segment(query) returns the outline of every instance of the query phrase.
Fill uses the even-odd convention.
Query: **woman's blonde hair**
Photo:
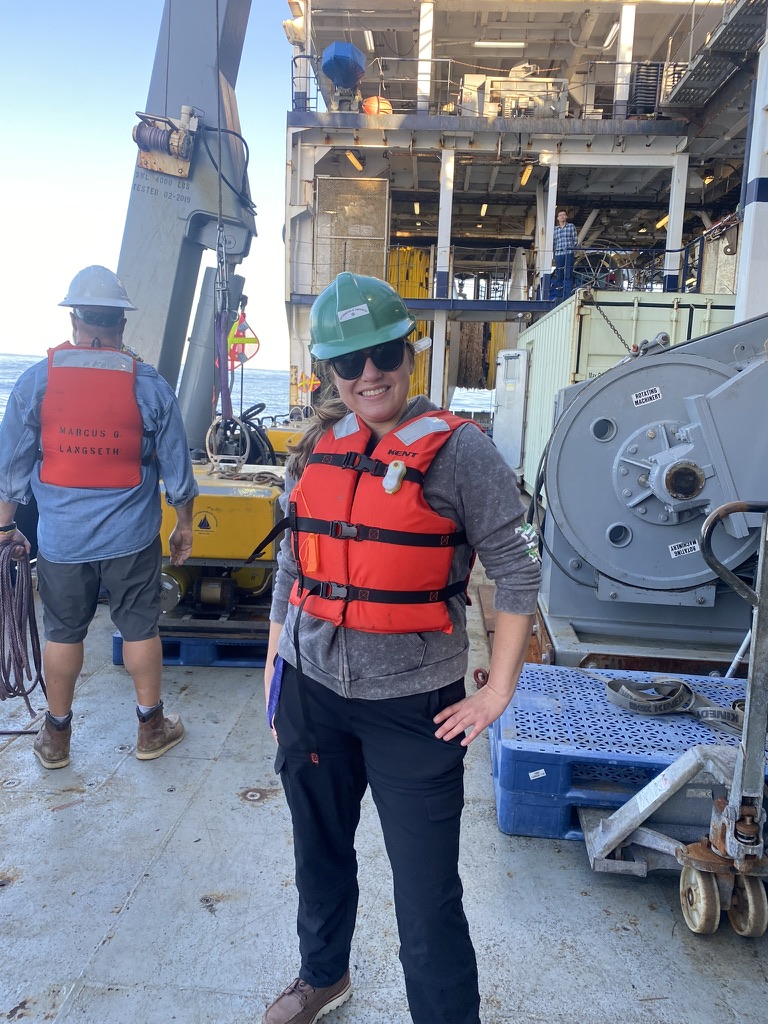
[[[346,416],[349,410],[339,396],[330,371],[330,366],[326,361],[317,366],[319,376],[328,381],[318,402],[314,407],[313,414],[306,429],[297,443],[288,446],[289,456],[286,462],[287,472],[297,481],[307,464],[307,459],[314,449],[323,433]]]

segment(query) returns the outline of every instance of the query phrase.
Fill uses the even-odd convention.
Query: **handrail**
[[[736,593],[754,607],[758,605],[758,596],[756,592],[722,563],[717,558],[712,551],[711,540],[713,532],[718,523],[723,522],[728,516],[739,513],[754,512],[764,514],[768,511],[768,502],[737,501],[724,504],[711,512],[702,525],[700,543],[701,554],[705,561],[720,579],[729,584]]]

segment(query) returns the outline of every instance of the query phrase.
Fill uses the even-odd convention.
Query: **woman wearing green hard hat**
[[[351,996],[350,949],[359,898],[354,840],[362,798],[369,785],[377,808],[394,877],[395,903],[408,1002],[414,1024],[480,1024],[477,964],[463,908],[458,859],[465,748],[505,710],[513,694],[526,651],[540,576],[537,554],[522,529],[524,512],[515,478],[487,436],[474,424],[436,407],[424,396],[408,399],[415,321],[394,288],[375,278],[344,272],[316,298],[310,315],[311,353],[325,362],[336,393],[318,406],[316,419],[288,461],[284,502],[289,526],[281,546],[271,611],[270,643],[265,678],[268,719],[278,744],[276,764],[293,819],[301,967],[297,978],[267,1007],[262,1024],[311,1024]],[[496,633],[487,685],[467,697],[463,678],[467,669],[466,588],[475,550],[496,586]]]

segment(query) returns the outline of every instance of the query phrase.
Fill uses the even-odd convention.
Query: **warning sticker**
[[[542,769],[538,769],[529,773],[529,778],[531,781],[546,777],[546,770]]]
[[[651,387],[635,393],[631,396],[635,407],[639,407],[662,399],[660,388],[656,387]]]
[[[669,545],[670,556],[674,558],[695,553],[699,551],[699,544],[695,538],[690,540]]]

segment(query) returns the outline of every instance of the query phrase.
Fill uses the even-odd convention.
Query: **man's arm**
[[[193,527],[192,523],[194,499],[193,497],[185,505],[173,506],[177,517],[177,522],[169,538],[169,543],[171,563],[175,565],[182,565],[191,555],[193,540]]]

